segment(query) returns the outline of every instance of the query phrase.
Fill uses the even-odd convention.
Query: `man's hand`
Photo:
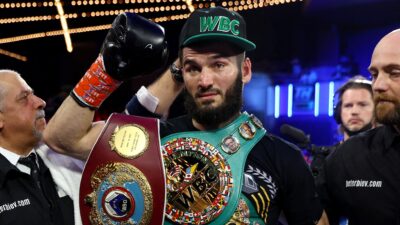
[[[168,56],[168,51],[164,30],[161,26],[138,15],[131,13],[122,13],[114,21],[105,39],[99,56],[89,69],[81,80],[75,87],[71,93],[73,98],[79,105],[93,109],[99,108],[102,103],[123,81],[133,77],[144,76],[156,73],[160,73],[165,67]]]

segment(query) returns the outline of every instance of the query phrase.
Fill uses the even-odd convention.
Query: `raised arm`
[[[44,132],[44,140],[49,147],[58,152],[63,154],[67,154],[80,159],[86,159],[98,136],[103,128],[104,122],[92,123],[95,111],[77,104],[76,102],[71,96],[67,97],[49,122]]]
[[[170,69],[167,69],[160,77],[147,88],[141,87],[139,90],[128,103],[126,107],[126,113],[131,115],[152,116],[165,116],[168,114],[170,107],[183,88],[183,80],[177,80],[173,75]],[[179,69],[179,64],[178,60],[175,60],[174,65]],[[141,107],[138,110],[138,106]]]
[[[183,88],[183,80],[181,81],[174,79],[172,74],[170,70],[167,70],[157,81],[151,84],[148,88],[151,94],[155,96],[159,99],[159,103],[157,108],[156,109],[156,113],[162,115],[166,113],[169,109],[173,102],[182,90]],[[179,67],[180,69],[180,65],[178,61],[179,60],[175,60],[174,64],[178,70]]]
[[[79,158],[86,159],[91,149],[95,143],[103,127],[104,122],[92,124],[95,110],[100,107],[102,103],[123,81],[132,77],[143,76],[155,73],[159,73],[163,70],[168,54],[164,31],[162,27],[144,18],[132,13],[123,13],[114,20],[112,27],[108,33],[104,42],[99,56],[72,91],[70,96],[65,100],[50,121],[44,133],[44,140],[51,148],[58,152]]]

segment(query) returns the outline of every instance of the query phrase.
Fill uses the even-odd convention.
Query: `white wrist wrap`
[[[151,94],[147,89],[146,87],[142,86],[141,87],[136,94],[137,98],[141,105],[151,112],[154,113],[158,105],[159,101],[159,99]]]

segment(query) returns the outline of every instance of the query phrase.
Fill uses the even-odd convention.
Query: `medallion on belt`
[[[250,116],[252,123],[256,125],[257,127],[261,129],[262,127],[263,129],[263,125],[262,123],[255,115],[251,114]]]
[[[147,150],[149,142],[149,136],[147,132],[143,127],[136,124],[128,124],[121,127],[117,126],[114,131],[109,142],[111,149],[117,152],[122,157],[131,159],[136,158],[143,154]]]
[[[209,222],[216,218],[222,211],[227,204],[233,187],[233,182],[231,170],[229,165],[222,155],[221,155],[216,147],[202,140],[195,138],[181,137],[183,138],[176,138],[167,142],[162,148],[167,176],[167,198],[166,217],[179,224],[204,224]]]
[[[253,124],[246,121],[247,122],[243,122],[238,129],[241,136],[245,139],[249,140],[253,138],[254,138],[255,132],[256,134],[256,129]]]
[[[92,224],[94,225],[105,224],[109,225],[126,224],[145,225],[149,223],[152,214],[153,202],[151,187],[143,173],[135,167],[126,163],[110,163],[98,167],[91,177],[90,183],[94,191],[85,197],[84,202],[92,207],[89,217]]]
[[[221,142],[221,147],[223,151],[229,154],[231,154],[235,153],[239,150],[240,146],[240,144],[239,140],[235,137],[231,135],[227,135],[229,136],[224,137]]]

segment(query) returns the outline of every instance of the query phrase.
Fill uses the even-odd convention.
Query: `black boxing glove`
[[[147,75],[163,71],[167,62],[168,54],[167,44],[165,40],[165,33],[163,27],[136,14],[130,13],[122,13],[114,21],[103,43],[101,53],[103,57],[105,69],[109,75],[118,80],[125,80],[137,76]]]
[[[133,77],[149,75],[155,73],[159,73],[164,70],[168,56],[168,52],[164,29],[159,25],[133,13],[122,13],[114,21],[105,39],[99,56],[72,91],[71,95],[79,105],[93,109],[97,109],[102,103],[123,81]]]

